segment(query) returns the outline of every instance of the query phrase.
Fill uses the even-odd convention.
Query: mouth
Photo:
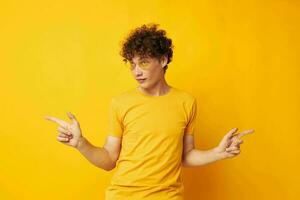
[[[143,79],[136,79],[139,83],[143,83],[146,79],[147,78]]]

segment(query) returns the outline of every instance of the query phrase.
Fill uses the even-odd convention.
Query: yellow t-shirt
[[[108,135],[122,137],[122,145],[120,154],[116,166],[116,171],[111,180],[111,183],[105,191],[105,200],[123,200],[127,199],[134,200],[183,200],[183,188],[181,169],[181,164],[183,145],[183,134],[194,134],[197,107],[196,98],[186,91],[172,87],[167,94],[160,96],[153,96],[143,93],[137,88],[131,89],[113,97],[110,103],[109,112]]]

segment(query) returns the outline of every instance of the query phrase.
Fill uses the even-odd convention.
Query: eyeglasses
[[[140,68],[143,70],[148,70],[150,66],[150,63],[147,61],[143,61],[145,60],[138,62],[139,69]],[[133,70],[135,69],[136,64],[133,63],[129,61],[128,60],[125,64],[128,69]]]

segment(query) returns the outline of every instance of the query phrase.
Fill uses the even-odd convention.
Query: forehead
[[[158,59],[153,57],[147,56],[143,57],[138,55],[136,55],[132,58],[132,62],[146,61],[150,62],[154,62],[158,60]]]

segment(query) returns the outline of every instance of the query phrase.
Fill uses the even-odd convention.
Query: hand
[[[68,117],[72,120],[72,123],[70,125],[69,123],[57,118],[49,116],[45,116],[45,119],[55,122],[60,125],[57,130],[60,134],[57,136],[57,140],[64,144],[77,148],[78,144],[82,138],[82,133],[81,131],[79,122],[76,119],[74,115],[69,112],[67,112]]]
[[[214,150],[221,158],[230,158],[234,157],[240,153],[240,144],[244,143],[243,142],[243,140],[239,139],[244,135],[249,134],[254,132],[254,129],[248,130],[243,131],[238,134],[234,135],[233,135],[238,129],[239,128],[235,128],[231,130],[223,137],[223,138],[220,143]]]

